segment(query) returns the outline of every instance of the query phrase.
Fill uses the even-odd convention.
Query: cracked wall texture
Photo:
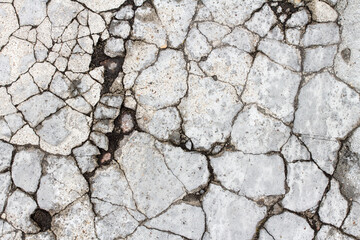
[[[360,2],[356,0],[72,0],[0,0],[0,239],[51,240],[93,239],[108,240],[181,239],[224,240],[360,240]]]

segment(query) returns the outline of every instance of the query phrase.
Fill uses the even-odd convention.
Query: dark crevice
[[[114,157],[114,154],[118,147],[118,143],[124,138],[124,135],[128,135],[134,130],[139,130],[136,120],[135,115],[135,111],[130,109],[126,108],[122,105],[119,110],[121,110],[119,114],[114,120],[114,127],[113,131],[105,134],[109,141],[109,145],[107,150],[99,148],[100,153],[97,157],[99,166],[108,165]],[[106,40],[99,40],[97,44],[94,49],[94,51],[90,65],[90,68],[93,68],[103,66],[104,68],[104,82],[102,85],[101,96],[107,93],[113,93],[111,88],[115,80],[123,71],[123,66],[126,54],[127,54],[127,47],[124,48],[124,52],[122,56],[114,57],[113,58],[106,55],[104,51]],[[124,122],[122,119],[125,114],[129,115],[131,116],[130,121],[133,126],[129,131],[124,131]],[[120,6],[123,7],[130,5],[135,12],[136,8],[137,8],[132,0],[127,0]],[[132,31],[132,27],[134,22],[135,14],[131,19],[126,19],[130,26],[130,32]],[[124,45],[126,46],[127,43],[130,39],[131,33],[127,38],[123,39],[124,41]],[[88,177],[93,176],[95,171],[91,173],[87,173]],[[116,19],[115,14],[111,22]],[[119,8],[117,11],[121,9]]]
[[[296,7],[291,3],[287,1],[269,1],[269,6],[272,10],[274,14],[275,14],[277,18],[279,23],[281,23],[281,26],[283,31],[285,30],[286,22],[291,18],[292,14],[297,13],[295,12],[299,11],[300,7]],[[282,18],[282,16],[287,16],[282,20],[281,21]]]
[[[42,232],[45,231],[46,231],[51,228],[52,217],[51,216],[49,212],[45,210],[41,209],[36,209],[32,215],[31,214],[31,219],[36,222],[36,223],[40,228]]]
[[[110,92],[110,88],[112,85],[114,81],[118,76],[121,71],[122,73],[122,68],[124,61],[125,57],[116,57],[112,58],[108,56],[104,53],[104,49],[106,41],[99,40],[97,44],[94,48],[94,53],[93,53],[91,61],[90,66],[91,69],[102,66],[104,67],[104,83],[102,84],[102,88],[101,95],[105,94]]]
[[[117,150],[119,141],[123,139],[125,135],[127,135],[131,134],[134,130],[141,131],[139,128],[135,119],[135,111],[131,109],[129,109],[125,107],[121,107],[121,109],[120,113],[114,121],[114,128],[112,132],[106,134],[107,138],[109,139],[109,143],[108,150],[106,151],[102,149],[98,149],[100,150],[100,155],[96,156],[98,157],[98,163],[100,166],[103,165],[107,165],[110,163],[114,156],[115,151]],[[124,115],[129,115],[132,117],[128,120],[132,122],[133,126],[129,131],[124,131],[124,127],[123,126],[124,122],[122,119]]]

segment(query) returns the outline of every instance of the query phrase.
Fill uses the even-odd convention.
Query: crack
[[[184,236],[170,231],[158,229],[159,228],[148,227],[144,225],[144,227],[150,230],[155,230],[165,233],[172,235],[174,235],[180,237],[185,240],[190,240],[192,239],[187,238]]]
[[[268,230],[264,227],[264,229],[270,236],[273,240],[276,240]]]
[[[225,138],[224,143],[214,142],[209,151],[190,148],[190,150],[185,146],[186,142],[191,140],[186,134],[184,130],[184,120],[178,107],[184,98],[188,97],[189,89],[189,70],[187,74],[186,82],[187,86],[186,93],[180,98],[178,102],[172,105],[178,110],[181,119],[180,126],[178,130],[180,137],[178,142],[172,139],[165,141],[159,141],[171,144],[173,146],[180,147],[187,152],[195,152],[200,153],[206,156],[208,170],[210,174],[206,186],[202,186],[197,192],[189,193],[184,185],[168,165],[164,154],[155,146],[158,152],[163,156],[165,165],[175,178],[181,183],[186,194],[182,199],[175,201],[166,209],[153,218],[155,218],[166,212],[172,206],[180,202],[185,202],[199,205],[204,213],[205,217],[205,230],[202,237],[210,230],[207,224],[209,220],[203,208],[203,201],[209,189],[209,184],[215,184],[220,185],[223,189],[241,196],[238,192],[233,191],[226,188],[217,180],[209,156],[220,154],[224,151],[233,151],[234,147],[231,144],[231,134]],[[96,230],[95,218],[96,216],[94,209],[94,205],[91,200],[91,191],[90,178],[95,174],[97,169],[114,161],[118,164],[120,169],[124,175],[128,186],[132,194],[132,199],[138,212],[144,214],[138,208],[137,203],[134,197],[134,193],[123,169],[120,163],[114,159],[115,151],[119,148],[118,143],[127,135],[132,132],[127,133],[121,132],[121,118],[124,113],[129,113],[132,117],[134,125],[134,130],[141,132],[142,131],[139,127],[136,121],[136,110],[125,108],[123,103],[119,108],[119,114],[113,119],[109,119],[114,122],[114,130],[105,134],[109,141],[109,147],[108,151],[99,148],[100,154],[98,157],[98,165],[93,171],[82,174],[88,183],[88,192],[67,205],[64,209],[54,215],[55,216],[66,209],[77,200],[86,194],[88,194],[94,215],[94,226]],[[318,213],[321,203],[329,190],[330,182],[337,170],[341,156],[341,152],[346,147],[347,141],[356,128],[350,131],[343,139],[335,139],[340,142],[340,147],[337,153],[337,158],[334,173],[330,175],[324,172],[313,159],[308,147],[301,141],[300,136],[307,136],[306,134],[301,135],[292,132],[295,119],[296,112],[299,106],[299,95],[303,86],[306,84],[306,77],[310,75],[303,72],[305,55],[305,48],[301,46],[297,46],[301,54],[301,80],[295,97],[292,105],[294,106],[293,118],[290,123],[285,123],[280,119],[275,117],[268,109],[259,107],[258,108],[261,113],[267,116],[280,121],[285,125],[291,129],[291,134],[288,139],[293,135],[297,137],[301,144],[306,148],[310,155],[310,158],[325,175],[330,180],[324,192],[322,197],[317,205],[316,209],[312,209],[316,213],[298,213],[292,212],[302,217],[306,217],[307,221],[317,233],[319,225],[323,224],[319,219]],[[103,66],[105,70],[104,73],[104,81],[101,91],[100,98],[106,94],[111,92],[111,87],[118,76],[124,72],[122,68],[128,50],[125,48],[124,56],[110,58],[104,54],[104,48],[106,40],[100,38],[96,45],[92,44],[94,50],[91,56],[90,70],[83,73],[87,74],[93,69],[97,67]],[[245,22],[251,19],[255,13],[260,12],[266,4],[270,7],[280,22],[280,18],[283,13],[287,13],[285,20],[276,26],[280,26],[286,36],[286,23],[292,14],[302,9],[308,10],[307,6],[301,7],[297,7],[289,3],[282,1],[268,1],[254,11]],[[252,54],[252,63],[246,75],[246,81],[240,94],[234,85],[223,81],[220,81],[234,88],[238,94],[239,100],[243,105],[232,120],[231,128],[232,128],[238,116],[246,106],[253,104],[258,105],[256,102],[252,103],[243,103],[242,96],[247,86],[249,73],[251,72],[255,58],[260,51],[257,51],[260,41],[265,38],[260,38],[256,45],[256,49]],[[272,216],[276,214],[274,209],[276,204],[279,204],[283,196],[281,196],[276,202],[267,207],[267,213],[264,219],[258,223],[257,229],[253,239],[258,239],[260,230],[263,229],[275,240],[275,239],[264,226],[265,222]],[[33,220],[38,223],[41,229],[48,229],[49,216],[45,210],[37,209],[32,216]],[[186,31],[185,42],[190,31],[193,27],[197,28],[197,24],[201,22],[209,22],[207,21],[196,21],[200,10],[204,6],[202,2],[198,1],[194,14]],[[68,41],[57,43],[52,39],[52,45],[48,52],[55,52],[56,44],[66,44],[72,52],[77,43],[81,48],[77,37],[73,39],[76,43],[72,44]],[[334,59],[332,66],[329,68],[318,70],[315,74],[329,70],[336,80],[343,83],[360,95],[360,92],[336,76],[334,72]],[[95,124],[102,120],[96,121],[92,115],[99,103],[91,107],[91,111],[88,115],[93,119],[90,128],[91,130],[87,139],[78,146],[83,145],[89,138]],[[174,49],[178,51],[182,51],[186,64],[189,65],[189,60],[187,56],[184,52],[184,42],[177,48],[168,47],[165,49]],[[129,3],[134,11],[137,9],[133,1],[127,1],[117,8],[109,11],[113,13]],[[286,143],[284,143],[280,150],[263,154],[278,154],[283,160],[285,166],[287,166],[287,162],[281,152],[282,148]],[[138,75],[135,80],[135,85],[139,75],[145,70],[157,63],[161,49],[157,54],[156,59],[153,63],[145,68],[140,70]],[[64,107],[60,108],[54,113],[47,117],[38,124],[38,126],[58,112],[67,106],[78,112],[77,110],[66,104]],[[163,27],[164,25],[160,19],[156,8],[151,1],[146,1],[145,4],[150,5],[155,12]],[[351,210],[351,202],[347,197],[348,207],[346,216],[343,220],[342,225],[343,225]],[[41,180],[45,174],[44,166],[42,172],[36,192],[31,197],[36,200],[36,193],[40,185]],[[169,231],[165,231],[154,228],[148,228],[175,235],[187,239],[183,236]],[[325,136],[308,136],[322,140],[334,140]],[[11,165],[12,166],[15,154],[19,149],[19,145],[12,145],[16,147],[13,151]],[[289,190],[289,186],[287,186],[287,168],[285,167],[285,188],[287,193]],[[76,21],[81,12],[88,9],[84,3],[78,3],[83,6],[85,10],[80,11],[72,21]],[[8,194],[8,197],[16,188],[11,179],[11,189]],[[135,16],[129,21],[132,33]],[[134,40],[130,34],[128,38],[124,39],[125,44],[129,41]],[[110,154],[110,160],[102,162],[106,154]],[[143,226],[150,219],[146,219],[140,222],[139,226]],[[59,38],[61,39],[68,26],[63,26],[64,28]],[[71,156],[75,159],[75,163],[80,172],[79,165],[72,152]],[[313,23],[312,19],[302,30],[302,35],[309,24]],[[9,172],[11,175],[11,166],[1,172]],[[207,37],[199,30],[200,34],[205,37],[210,46],[211,44]],[[41,41],[37,39],[35,43],[32,43],[34,46]],[[351,235],[344,233],[342,229],[337,229],[347,236]],[[226,36],[232,33],[235,27],[232,27],[230,32]],[[20,27],[12,33],[9,38],[16,32],[20,29]],[[24,120],[25,120],[23,113],[18,111]],[[105,32],[109,27],[110,21],[106,26]],[[98,15],[106,22],[102,14]],[[126,211],[131,215],[129,209],[125,207]],[[66,68],[63,72],[68,71],[68,63]],[[43,150],[46,155],[44,158],[50,154]],[[19,76],[20,77],[24,74],[31,72],[27,71]],[[253,201],[255,200],[242,196],[249,200]],[[6,208],[7,202],[6,198],[4,209]],[[349,55],[345,51],[342,55]],[[12,134],[14,135],[21,129],[21,128]],[[31,145],[24,145],[25,149]],[[340,182],[339,182],[341,190],[343,187]],[[17,13],[16,15],[19,23],[19,17]],[[246,154],[259,155],[259,154],[246,153]],[[168,35],[165,39],[169,42]],[[216,48],[213,47],[209,54]],[[221,47],[227,45],[221,43]],[[136,106],[142,106],[138,102]],[[103,201],[105,201],[99,198],[93,198]],[[230,10],[225,9],[228,14]],[[4,86],[8,88],[11,84]],[[129,236],[135,232],[137,227]],[[205,57],[199,60],[204,61]],[[301,159],[294,162],[301,162]],[[44,92],[41,88],[39,92]],[[124,206],[113,204],[120,207]],[[278,11],[280,6],[282,10]],[[210,76],[215,79],[216,76]],[[120,94],[124,95],[122,90]],[[255,202],[259,204],[260,200]],[[7,44],[0,49],[2,50]],[[46,18],[41,22],[45,22]],[[287,69],[287,67],[279,64]],[[112,65],[116,65],[113,69]],[[23,101],[27,101],[29,98]],[[220,148],[220,150],[214,150]],[[36,29],[38,35],[39,33]]]
[[[179,178],[177,175],[175,175],[171,168],[168,166],[165,155],[164,154],[156,145],[156,143],[154,143],[153,147],[155,148],[162,157],[164,163],[166,167],[177,180],[181,183],[183,190],[187,195],[188,193],[188,191],[185,185]]]

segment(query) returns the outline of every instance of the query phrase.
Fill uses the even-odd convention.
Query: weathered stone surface
[[[359,23],[359,0],[201,0],[133,0],[0,0],[0,240],[100,239],[105,240],[199,239],[203,240],[236,239],[280,240],[284,239],[353,240],[360,238],[359,222],[360,184],[360,142]]]
[[[272,239],[285,239],[304,240],[308,240],[313,239],[314,235],[314,230],[310,226],[305,219],[298,216],[292,213],[288,212],[283,213],[272,217],[265,223],[264,227],[267,231],[272,237]]]
[[[126,178],[123,171],[115,164],[111,164],[111,165],[107,167],[102,169],[98,169],[95,174],[90,180],[91,192],[91,197],[97,199],[101,200],[114,205],[123,206],[130,208],[135,208],[135,203],[132,197],[132,193]]]
[[[309,152],[303,144],[296,136],[292,135],[284,146],[282,147],[281,152],[286,160],[288,162],[292,162],[300,160],[310,160],[310,154]]]
[[[163,155],[155,148],[155,139],[149,135],[144,133],[135,132],[130,135],[129,139],[119,143],[123,146],[115,153],[115,158],[119,163],[124,172],[129,184],[129,185],[133,192],[133,196],[139,210],[149,217],[155,216],[167,208],[174,200],[181,198],[184,194],[184,189],[181,183],[167,167],[165,163]]]
[[[106,42],[104,53],[110,57],[115,58],[113,57],[123,56],[125,51],[123,38],[122,39],[111,37]]]
[[[353,133],[346,143],[346,144],[341,150],[336,170],[334,174],[335,178],[339,181],[342,186],[342,192],[348,199],[352,199],[359,202],[360,200],[360,167],[358,163],[360,158],[359,156],[360,154],[359,146],[360,144],[360,130],[358,127]]]
[[[337,51],[337,47],[334,45],[330,46],[324,47],[321,46],[313,48],[310,48],[305,50],[304,71],[307,72],[315,72],[327,67],[331,67],[333,64],[335,55]]]
[[[5,87],[0,87],[0,100],[2,104],[0,106],[0,116],[2,116],[14,113],[17,111],[11,100],[11,95],[9,94],[8,93]]]
[[[255,105],[251,105],[244,108],[238,115],[234,123],[231,134],[231,142],[235,147],[236,149],[241,151],[245,153],[249,153],[256,154],[265,153],[273,151],[279,151],[281,147],[285,144],[290,135],[290,129],[280,121],[271,117],[260,112]]]
[[[261,207],[246,198],[224,190],[219,186],[211,184],[209,189],[203,201],[203,206],[206,216],[207,230],[209,235],[207,239],[235,238],[238,239],[252,239],[252,237],[256,231],[256,226],[266,215],[266,207]]]
[[[6,169],[10,167],[12,157],[14,148],[13,146],[5,142],[1,141],[0,142],[0,152],[2,153],[0,156],[0,172],[2,172]]]
[[[323,225],[316,235],[315,240],[353,240],[355,239],[346,235],[345,235],[335,228],[331,226],[327,225]]]
[[[45,92],[38,95],[35,95],[19,105],[18,108],[23,114],[25,118],[29,123],[32,127],[36,127],[40,123],[47,117],[56,112],[60,108],[66,104],[62,100],[50,92]],[[44,108],[45,104],[48,107]]]
[[[251,32],[245,28],[243,27],[235,27],[232,32],[224,37],[222,41],[223,43],[231,45],[240,49],[241,50],[248,52],[254,52],[256,46],[259,41],[259,36]]]
[[[302,88],[299,95],[299,106],[295,114],[294,128],[294,132],[315,137],[327,138],[331,139],[344,137],[356,124],[360,118],[360,98],[358,94],[343,83],[336,80],[333,76],[326,72],[315,75],[315,76],[310,79],[308,83],[304,86]]]
[[[7,123],[9,127],[12,132],[15,132],[21,128],[25,123],[22,116],[18,111],[17,113],[11,114],[5,116],[4,119]]]
[[[312,17],[315,21],[320,22],[325,22],[336,21],[338,14],[331,6],[326,3],[322,1],[316,0],[312,0],[308,5],[310,10],[312,14]]]
[[[260,50],[269,57],[269,58],[278,63],[288,67],[293,70],[298,71],[300,71],[301,67],[301,58],[300,51],[295,47],[288,45],[276,40],[270,39],[265,39],[260,42],[258,49]]]
[[[226,0],[204,0],[203,2],[205,5],[211,12],[214,18],[217,22],[231,26],[242,24],[248,18],[249,18],[251,14],[254,10],[259,8],[266,0],[257,0],[250,2],[246,1]]]
[[[74,72],[86,72],[89,70],[89,66],[91,61],[91,55],[85,53],[83,54],[72,54],[69,59],[68,65],[68,69]]]
[[[158,48],[154,45],[145,43],[141,41],[130,41],[129,43],[128,41],[126,46],[127,52],[123,66],[123,70],[125,73],[129,73],[135,71],[140,71],[146,68],[156,61],[156,58],[158,54]]]
[[[36,191],[38,186],[41,175],[42,170],[41,166],[42,160],[44,156],[44,153],[37,149],[32,148],[26,149],[18,151],[15,155],[11,173],[12,173],[12,178],[16,186],[21,188],[26,191],[32,193]]]
[[[25,240],[55,240],[56,238],[54,234],[50,231],[45,231],[47,232],[42,232],[35,234],[28,234],[25,236]]]
[[[207,40],[207,38],[195,27],[193,27],[189,32],[188,36],[185,43],[185,52],[189,59],[198,61],[201,60],[201,57],[205,57],[211,50],[211,47]]]
[[[269,6],[266,3],[261,9],[260,11],[256,12],[252,15],[251,19],[246,22],[245,25],[249,30],[255,33],[256,33],[262,37],[264,37],[275,23],[277,22],[276,16]]]
[[[342,228],[345,232],[354,236],[357,238],[360,238],[360,227],[359,220],[358,216],[360,215],[360,205],[359,203],[354,201],[351,206],[350,211],[343,224]]]
[[[168,36],[169,46],[177,48],[184,40],[188,30],[188,26],[189,26],[194,14],[195,14],[195,9],[197,4],[197,0],[184,0],[180,2],[168,0],[167,1],[159,0],[154,0],[154,5],[156,9],[157,14],[163,25],[166,31]]]
[[[48,86],[54,74],[56,69],[55,68],[53,65],[47,62],[42,62],[44,63],[36,63],[31,67],[29,72],[33,78],[34,82],[42,89],[47,89]]]
[[[146,239],[158,239],[175,240],[179,240],[183,239],[179,236],[171,234],[153,229],[149,229],[145,227],[141,226],[129,237],[128,236],[128,240],[140,240],[145,238]]]
[[[305,145],[306,145],[312,156],[312,158],[322,170],[329,174],[333,174],[334,171],[336,166],[338,156],[338,152],[340,147],[340,143],[339,142],[335,140],[323,139],[321,137],[315,138],[305,136],[301,137],[301,138]]]
[[[199,65],[204,72],[209,76],[216,76],[218,80],[228,83],[234,86],[244,85],[246,80],[247,75],[250,69],[252,58],[249,54],[238,49],[234,47],[222,47],[214,50],[210,53],[206,61],[200,63]]]
[[[159,230],[172,232],[190,239],[201,239],[202,236],[205,229],[205,216],[203,210],[199,207],[192,206],[184,203],[180,203],[182,204],[174,205],[169,208],[166,212],[159,216],[145,223],[145,226],[152,228],[159,229]]]
[[[6,216],[6,220],[14,226],[15,228],[20,229],[26,233],[34,233],[39,230],[37,226],[30,220],[30,216],[36,208],[37,206],[36,202],[29,196],[20,190],[16,190],[10,195],[8,199],[8,203],[5,210]]]
[[[270,156],[264,155],[256,155],[244,154],[240,152],[226,152],[218,157],[211,158],[211,164],[217,179],[221,182],[223,186],[236,192],[241,195],[251,198],[259,199],[261,197],[273,195],[280,195],[285,193],[285,175],[284,171],[285,169],[283,161],[280,156],[274,155]]]
[[[322,197],[326,187],[328,184],[328,179],[320,169],[312,162],[297,162],[288,164],[287,169],[287,185],[289,186],[290,190],[282,201],[283,206],[290,210],[300,212],[308,210],[317,207]]]
[[[138,226],[138,221],[131,215],[129,210],[124,207],[117,205],[113,205],[105,201],[95,199],[91,199],[94,205],[95,212],[97,215],[95,218],[95,222],[96,234],[99,239],[114,239],[120,237],[122,238],[132,233]]]
[[[291,28],[286,30],[286,40],[288,44],[297,45],[299,45],[300,44],[301,36],[302,33],[300,29],[296,28]]]
[[[10,37],[8,44],[3,48],[0,54],[0,85],[6,85],[11,83],[15,81],[19,76],[27,71],[35,62],[34,51],[33,46],[30,42],[16,38],[17,37]]]
[[[52,213],[56,213],[64,209],[69,204],[79,198],[88,191],[88,186],[86,181],[77,167],[73,158],[69,157],[60,157],[51,155],[44,158],[42,166],[44,173],[40,181],[40,185],[37,194],[37,200],[39,207]]]
[[[289,70],[273,62],[263,54],[258,54],[256,57],[252,67],[248,76],[248,79],[242,98],[246,103],[256,103],[268,110],[277,117],[288,123],[293,120],[294,110],[294,102],[301,79],[300,75]]]
[[[320,205],[319,214],[321,220],[326,223],[331,224],[335,226],[340,227],[343,221],[346,216],[348,208],[348,204],[347,200],[343,197],[340,191],[340,186],[339,184],[335,179],[331,180],[331,185],[330,189],[326,194]]]
[[[14,7],[10,4],[6,3],[1,3],[0,6],[1,10],[0,23],[1,34],[0,39],[0,47],[2,47],[9,41],[9,37],[19,26],[16,14]]]
[[[82,173],[88,172],[92,172],[95,168],[97,165],[97,160],[96,155],[97,155],[101,154],[97,147],[93,145],[88,141],[81,146],[73,149],[73,154],[77,162]]]
[[[94,13],[90,11],[89,14],[88,19],[88,23],[91,34],[102,33],[105,29],[106,28],[104,19],[98,14]]]
[[[108,11],[109,10],[118,8],[126,1],[124,0],[114,0],[110,1],[92,0],[77,0],[80,2],[86,5],[87,7],[96,12]]]
[[[21,240],[22,238],[22,232],[19,230],[17,230],[7,222],[1,219],[0,220],[0,225],[1,229],[0,233],[0,237],[5,240]]]
[[[35,133],[33,129],[28,125],[25,125],[15,133],[12,137],[10,141],[10,143],[20,145],[38,145],[39,143],[39,138]]]
[[[1,213],[4,209],[5,205],[5,203],[9,194],[10,187],[11,183],[11,176],[9,172],[5,172],[0,174],[0,211]]]
[[[340,40],[339,26],[334,23],[314,23],[316,24],[312,24],[308,25],[305,33],[303,36],[302,40],[302,44],[306,47],[317,45],[322,45],[335,44],[339,42]]]
[[[168,140],[170,136],[180,129],[181,121],[179,112],[176,108],[172,107],[165,108],[158,110],[154,110],[150,108],[144,108],[141,106],[137,106],[136,116],[137,122],[140,128],[149,133],[155,137],[162,140]]]
[[[131,29],[131,27],[127,21],[123,21],[113,20],[111,23],[109,30],[109,31],[113,36],[120,37],[124,39],[128,37]]]
[[[160,48],[167,48],[167,37],[166,30],[164,29],[162,24],[154,9],[148,6],[142,6],[137,9],[135,13],[134,23],[132,30],[132,35],[135,39],[144,40],[145,42],[152,43],[156,45]]]
[[[37,127],[36,131],[40,138],[40,147],[45,150],[51,153],[56,154],[60,154],[67,155],[71,153],[71,149],[79,145],[87,139],[89,134],[90,130],[91,119],[85,115],[73,110],[68,107],[65,107],[49,118],[44,121]]]
[[[230,28],[224,25],[220,24],[216,22],[208,21],[204,21],[206,22],[199,22],[198,24],[198,28],[199,30],[206,38],[213,47],[216,47],[220,45],[222,40],[225,36],[231,32]]]
[[[115,18],[116,18],[120,20],[126,20],[130,19],[134,16],[134,12],[131,5],[128,5],[123,7],[116,13]]]
[[[74,17],[82,10],[83,10],[83,6],[79,3],[68,0],[51,0],[48,5],[47,8],[47,13],[49,17],[50,23],[51,21],[50,29],[52,38],[53,38],[57,39],[62,33],[66,26],[68,26]]]
[[[191,152],[187,152],[179,147],[174,147],[169,144],[163,144],[159,142],[155,142],[155,147],[164,155],[166,165],[177,178],[184,186],[188,192],[193,192],[206,185],[210,176],[208,169],[208,164],[205,156],[199,153]]]
[[[346,7],[342,14],[339,18],[340,23],[342,26],[342,33],[341,35],[342,41],[339,47],[335,60],[334,69],[337,76],[347,83],[354,87],[359,91],[360,89],[360,82],[356,80],[360,72],[360,63],[356,60],[359,58],[360,26],[360,22],[358,18],[360,6],[360,1],[352,0],[347,2]]]
[[[46,4],[48,0],[14,0],[14,3],[15,9],[19,17],[20,26],[27,25],[32,25],[34,26],[39,25],[46,16]]]
[[[137,101],[141,104],[151,106],[157,109],[173,105],[177,103],[185,94],[187,90],[187,73],[185,69],[185,61],[181,52],[173,50],[165,50],[160,53],[157,62],[152,66],[146,69],[140,74],[136,80],[134,88]]]
[[[8,125],[4,119],[0,119],[0,139],[8,142],[11,138],[12,133],[11,130]]]
[[[94,224],[94,214],[92,210],[92,206],[87,195],[85,195],[74,202],[70,205],[63,211],[54,217],[51,224],[54,230],[54,234],[59,238],[66,239],[96,239],[95,229]]]
[[[39,93],[38,87],[37,86],[34,82],[30,74],[24,74],[15,82],[8,88],[8,92],[12,97],[12,103],[16,105],[22,102],[30,97]]]
[[[303,10],[297,12],[293,14],[292,15],[287,22],[286,21],[287,26],[292,27],[300,27],[304,26],[308,23],[310,18],[309,14],[307,10],[303,9]]]
[[[189,90],[187,96],[183,98],[179,106],[179,109],[184,121],[183,126],[185,133],[192,141],[196,149],[210,150],[212,144],[219,142],[225,142],[230,134],[233,119],[242,106],[242,104],[237,97],[236,90],[228,84],[220,82],[208,77],[204,78],[193,75],[190,75],[188,80]]]

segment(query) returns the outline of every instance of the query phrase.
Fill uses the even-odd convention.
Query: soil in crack
[[[36,209],[32,215],[31,214],[31,219],[36,222],[39,227],[40,227],[41,231],[45,231],[51,228],[52,217],[51,217],[50,213],[45,210],[41,209]]]

